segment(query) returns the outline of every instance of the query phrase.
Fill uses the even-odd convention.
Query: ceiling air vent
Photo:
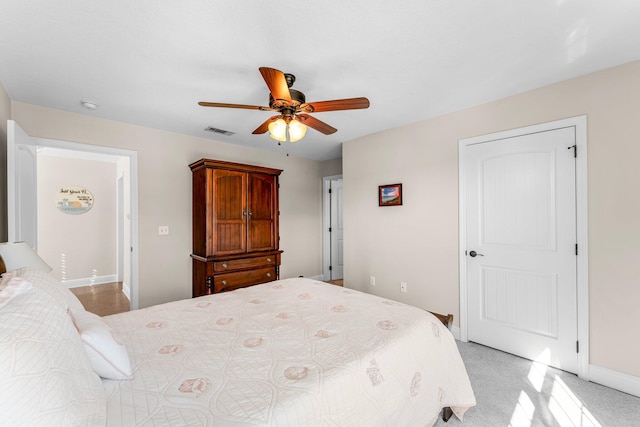
[[[235,132],[230,131],[213,127],[210,126],[208,127],[203,130],[210,132],[221,134],[228,136],[231,136],[235,134]]]

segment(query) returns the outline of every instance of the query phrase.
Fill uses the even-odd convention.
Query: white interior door
[[[8,241],[12,242],[23,241],[28,243],[32,248],[36,248],[37,242],[37,142],[30,136],[13,120],[8,120],[7,125],[7,190],[8,224]]]
[[[468,339],[492,347],[527,358],[541,361],[570,372],[576,372],[578,359],[576,347],[577,339],[576,224],[575,163],[574,151],[568,148],[575,145],[575,128],[570,127],[474,144],[465,147],[464,160],[465,175],[467,308]]]
[[[330,195],[331,213],[331,230],[330,234],[331,238],[331,280],[338,280],[343,278],[344,270],[343,235],[343,180],[331,180],[331,191]]]

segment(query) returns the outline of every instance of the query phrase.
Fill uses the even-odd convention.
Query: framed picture
[[[379,186],[379,206],[397,206],[402,205],[402,184],[392,184],[390,185],[385,185]]]

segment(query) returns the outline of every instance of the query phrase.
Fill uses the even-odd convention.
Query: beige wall
[[[326,177],[330,176],[341,175],[342,173],[342,158],[338,158],[336,159],[328,160],[320,163],[320,173],[322,177]]]
[[[60,280],[75,280],[116,274],[116,163],[39,155],[37,184],[38,192],[38,253],[53,269],[52,274]],[[66,214],[59,210],[55,202],[55,197],[62,187],[84,187],[93,194],[94,203],[91,209],[83,214],[75,215]]]
[[[640,244],[640,190],[640,62],[635,62],[504,99],[345,143],[343,148],[345,239],[345,281],[349,286],[432,310],[459,315],[458,274],[458,140],[475,136],[586,114],[588,118],[589,290],[590,294],[590,363],[640,377],[640,345],[635,338],[640,327]],[[403,182],[404,206],[379,208],[377,204],[377,185]],[[408,294],[399,293],[399,281],[408,282]],[[368,286],[369,274],[376,274],[376,288]]]
[[[259,165],[282,169],[280,195],[280,247],[284,250],[281,272],[283,278],[301,275],[310,276],[321,274],[321,180],[318,162],[230,144],[71,113],[13,101],[11,116],[31,136],[134,150],[138,152],[139,250],[139,302],[142,307],[191,296],[191,176],[189,164],[204,157]],[[171,233],[167,236],[158,236],[158,225],[168,225]]]
[[[6,170],[7,166],[6,159],[6,147],[7,125],[7,120],[11,119],[11,101],[0,81],[0,242],[6,242],[8,237],[7,230],[7,206],[6,201],[7,197],[6,188]]]

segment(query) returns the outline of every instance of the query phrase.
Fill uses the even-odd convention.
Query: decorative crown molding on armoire
[[[192,216],[193,220],[192,255],[193,297],[232,290],[279,279],[279,269],[282,252],[279,248],[279,176],[283,170],[208,159],[202,159],[190,165],[193,181]]]

